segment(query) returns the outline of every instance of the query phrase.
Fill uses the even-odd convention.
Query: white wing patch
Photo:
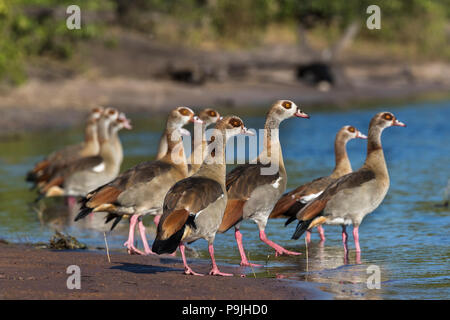
[[[99,173],[104,171],[105,169],[105,165],[103,162],[98,165],[92,168],[92,171]]]
[[[279,177],[272,185],[275,189],[279,187],[280,183],[280,182],[282,179],[282,177]]]
[[[347,218],[335,217],[336,218],[329,219],[326,223],[326,224],[335,225],[348,225],[352,224],[352,220]]]
[[[323,190],[319,192],[314,194],[310,194],[306,196],[301,197],[299,200],[301,203],[305,204],[318,197],[319,196],[323,193]]]

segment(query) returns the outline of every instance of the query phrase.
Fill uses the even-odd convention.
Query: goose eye
[[[187,116],[189,114],[189,110],[188,110],[184,108],[183,108],[179,110],[180,114],[184,116]]]
[[[354,133],[355,132],[355,128],[353,127],[349,127],[348,130],[349,132]]]
[[[214,117],[216,117],[216,112],[214,111],[209,111],[209,116]]]
[[[292,107],[292,103],[288,102],[289,101],[284,101],[282,104],[282,106],[286,109],[290,109]]]
[[[386,112],[383,116],[384,119],[387,120],[392,120],[393,118],[393,116],[391,114],[387,113]]]
[[[234,127],[239,127],[243,124],[242,123],[240,120],[236,119],[232,119],[230,122],[230,124]]]
[[[109,110],[108,114],[110,115],[114,115],[116,112],[113,110]]]

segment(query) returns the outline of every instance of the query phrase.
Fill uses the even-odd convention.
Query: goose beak
[[[126,130],[130,130],[132,129],[131,120],[126,117],[124,113],[120,113],[118,116],[118,120],[119,118],[123,123],[123,128],[128,129]]]
[[[310,117],[309,115],[299,109],[297,109],[296,114],[295,112],[294,116],[302,118],[309,119]]]
[[[357,133],[356,138],[365,139],[369,138],[368,137],[360,132],[361,131],[357,131]]]
[[[392,125],[395,126],[406,127],[406,124],[397,120],[398,119],[395,119]]]
[[[131,130],[132,128],[131,120],[127,118],[126,117],[124,124],[124,128],[128,130]]]
[[[190,122],[202,124],[203,122],[198,116],[194,116],[190,118]]]
[[[253,136],[256,134],[245,127],[242,127],[241,130],[241,134],[247,135],[249,136]]]

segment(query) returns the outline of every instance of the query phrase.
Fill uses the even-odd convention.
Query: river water
[[[290,239],[296,223],[284,228],[284,220],[269,220],[266,232],[270,239],[289,249],[299,251],[302,255],[294,257],[274,257],[274,251],[259,240],[257,227],[253,222],[245,221],[241,225],[245,248],[251,261],[265,267],[238,269],[249,277],[276,277],[309,282],[337,299],[450,299],[450,211],[441,204],[449,197],[450,161],[450,101],[392,105],[385,105],[369,109],[340,112],[306,110],[311,116],[311,120],[289,119],[281,124],[280,135],[288,177],[288,190],[315,178],[329,174],[334,166],[333,144],[335,133],[344,125],[351,124],[367,135],[369,121],[376,112],[389,110],[407,124],[407,128],[394,127],[384,130],[382,141],[391,181],[389,192],[380,207],[365,218],[360,228],[361,263],[357,265],[351,232],[349,242],[350,249],[349,260],[345,259],[341,239],[340,226],[325,226],[326,242],[320,245],[317,233],[313,232],[312,241],[306,249],[303,237],[296,241]],[[68,130],[58,130],[29,134],[0,141],[0,237],[11,242],[48,242],[56,229],[69,233],[91,247],[104,247],[103,230],[107,230],[100,219],[87,219],[80,223],[72,223],[74,213],[69,211],[62,199],[45,200],[37,206],[32,203],[36,195],[24,181],[25,173],[46,154],[67,144],[78,142],[82,137],[81,127]],[[125,157],[121,170],[154,157],[163,122],[162,118],[136,121],[134,130],[121,134]],[[234,231],[216,236],[215,251],[219,265],[237,265],[240,260],[234,238]],[[354,171],[364,163],[367,141],[358,139],[348,142],[347,149]],[[109,247],[124,251],[123,244],[127,236],[127,222],[122,222],[115,231],[108,233]],[[203,259],[209,259],[206,242],[200,239],[192,245],[195,255]],[[247,128],[263,128],[264,115],[243,117]],[[154,237],[155,229],[150,218],[145,218],[149,240]],[[372,287],[378,276],[381,282],[378,290]],[[195,259],[191,264],[195,271]]]

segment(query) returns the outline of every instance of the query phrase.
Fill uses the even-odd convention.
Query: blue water
[[[284,227],[284,220],[269,220],[266,232],[270,239],[289,249],[303,252],[299,257],[274,257],[274,251],[259,240],[256,224],[246,221],[241,226],[245,248],[252,263],[264,264],[263,268],[243,268],[238,270],[248,276],[289,278],[314,283],[319,289],[332,293],[336,299],[450,299],[450,224],[449,209],[441,207],[450,176],[450,125],[450,101],[394,106],[382,106],[370,109],[342,112],[317,112],[305,109],[311,116],[311,120],[289,119],[281,124],[280,135],[288,177],[288,190],[315,178],[329,174],[334,166],[334,134],[344,125],[352,125],[367,134],[369,121],[377,111],[391,110],[399,120],[408,124],[407,128],[394,127],[384,130],[382,141],[391,181],[390,191],[378,209],[366,217],[360,228],[361,264],[356,264],[352,235],[349,240],[351,251],[347,262],[344,257],[339,227],[325,226],[326,242],[319,245],[317,233],[313,233],[312,241],[306,250],[303,238],[296,241],[290,240],[295,224]],[[32,134],[0,142],[0,238],[15,242],[48,242],[56,229],[65,231],[92,247],[104,247],[102,220],[96,219],[77,224],[72,223],[73,215],[60,199],[43,201],[37,209],[31,203],[35,196],[24,182],[24,174],[34,163],[53,150],[81,140],[81,127],[70,130]],[[125,169],[141,161],[154,158],[163,121],[154,120],[137,122],[134,131],[121,133],[125,156],[122,169]],[[236,265],[240,260],[233,234],[233,230],[216,236],[215,251],[219,265],[229,264]],[[349,142],[347,148],[353,169],[359,168],[365,160],[366,141],[358,139]],[[122,245],[127,236],[127,224],[123,223],[108,236],[109,247],[124,250]],[[367,282],[371,275],[368,270],[369,265],[380,270],[381,289],[368,289]],[[263,128],[264,119],[262,115],[243,118],[247,128]],[[191,245],[200,258],[209,259],[206,242],[200,240]],[[155,230],[150,218],[145,218],[150,240],[154,236]],[[195,269],[195,258],[190,265]]]

